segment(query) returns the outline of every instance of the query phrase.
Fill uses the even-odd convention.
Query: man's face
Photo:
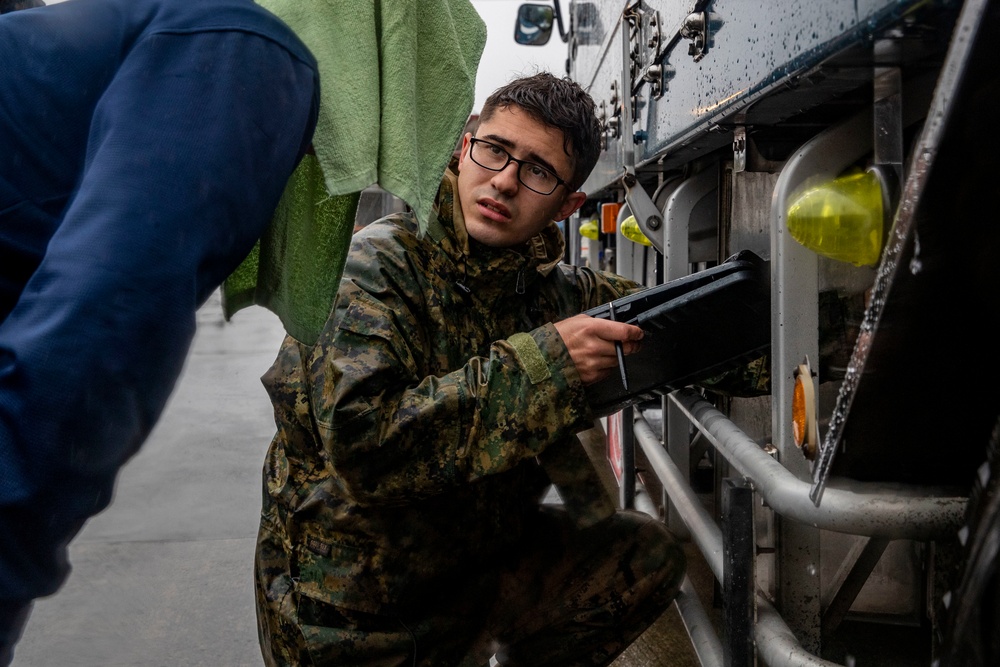
[[[491,171],[474,162],[469,156],[472,134],[464,135],[459,164],[458,188],[467,229],[472,238],[490,247],[510,247],[523,243],[536,234],[551,221],[565,219],[585,201],[585,193],[571,192],[561,184],[550,195],[542,195],[527,188],[518,180],[518,164],[512,161],[502,171]],[[563,149],[564,139],[562,131],[538,121],[519,108],[514,106],[495,111],[492,117],[480,124],[475,136],[504,148],[512,157],[533,162],[548,169],[564,181],[572,178],[573,162]]]

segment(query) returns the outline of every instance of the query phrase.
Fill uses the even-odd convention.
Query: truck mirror
[[[518,10],[514,39],[519,44],[533,46],[541,46],[546,44],[551,36],[554,19],[554,12],[552,6],[531,3],[521,4]]]

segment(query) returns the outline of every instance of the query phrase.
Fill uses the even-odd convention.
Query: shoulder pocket
[[[364,293],[358,293],[348,306],[337,328],[364,336],[376,336],[392,342],[394,336],[393,313],[382,304],[376,301]]]
[[[413,331],[401,329],[406,323],[400,320],[394,312],[362,291],[354,297],[339,321],[334,339],[338,355],[343,359],[357,360],[351,365],[357,371],[365,364],[372,370],[397,368],[400,376],[395,378],[384,377],[383,380],[404,386],[422,378],[422,373],[418,373],[418,365],[412,351],[412,345],[420,345]]]

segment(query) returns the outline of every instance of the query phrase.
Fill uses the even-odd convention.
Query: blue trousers
[[[77,0],[0,14],[0,418],[0,664],[7,664],[33,599],[54,593],[68,576],[67,545],[87,520],[109,504],[118,470],[140,447],[159,417],[181,371],[195,329],[195,311],[245,257],[269,221],[290,174],[311,141],[318,109],[318,74],[314,58],[287,26],[250,0]]]

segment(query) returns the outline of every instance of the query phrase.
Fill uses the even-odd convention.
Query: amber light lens
[[[792,408],[792,428],[793,438],[796,445],[801,448],[806,439],[806,423],[805,390],[800,376],[796,381],[794,385]]]
[[[820,255],[859,266],[876,264],[879,260],[884,242],[885,219],[886,215],[882,183],[873,171],[856,171],[815,186],[808,187],[791,199],[787,212],[786,223],[791,236],[802,245]]]
[[[591,220],[581,224],[579,231],[580,234],[585,237],[592,240],[598,240],[599,236],[599,229],[596,221]]]
[[[634,216],[630,216],[621,222],[621,232],[624,237],[636,243],[646,246],[652,246],[650,239],[644,234]]]
[[[812,372],[807,359],[795,369],[792,402],[792,434],[794,443],[808,460],[814,460],[818,449],[818,442],[819,438],[816,414],[816,406]]]

